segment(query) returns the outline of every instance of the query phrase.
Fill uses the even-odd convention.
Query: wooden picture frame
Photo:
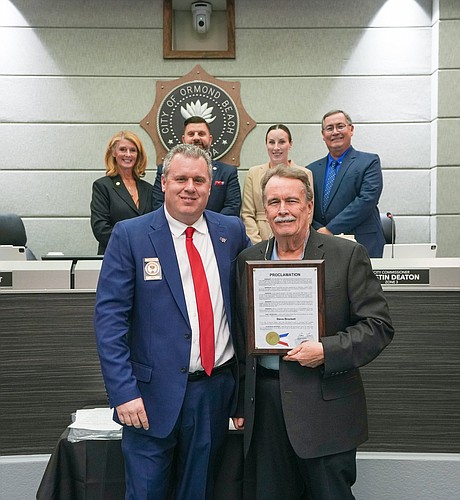
[[[325,265],[324,260],[272,261],[274,260],[247,261],[247,292],[248,314],[247,337],[248,353],[252,355],[265,355],[270,354],[283,355],[296,346],[305,341],[312,340],[318,341],[325,333]]]
[[[173,7],[173,0],[163,0],[163,58],[168,59],[234,59],[235,57],[235,0],[226,0],[226,22],[227,50],[174,50],[173,45],[174,14]]]

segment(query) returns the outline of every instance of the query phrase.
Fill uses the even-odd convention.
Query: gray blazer
[[[386,300],[379,282],[373,273],[369,259],[363,245],[341,238],[321,234],[312,229],[304,254],[304,259],[311,260],[325,259],[326,336],[322,338],[325,360],[323,365],[314,369],[304,367],[297,363],[280,361],[280,383],[282,403],[286,427],[291,444],[299,457],[306,459],[344,452],[355,448],[367,439],[367,414],[364,390],[359,369],[374,359],[391,341],[394,333]],[[238,358],[244,360],[246,342],[244,332],[247,319],[246,284],[246,260],[264,260],[266,255],[271,255],[273,240],[266,241],[244,250],[238,257],[237,268],[237,296],[241,298],[237,306],[236,317]],[[245,416],[245,453],[249,448],[254,423],[256,364],[255,356],[246,356],[246,378],[240,382],[240,395],[237,416]]]

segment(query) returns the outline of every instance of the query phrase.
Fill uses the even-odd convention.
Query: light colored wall
[[[460,197],[459,193],[460,181],[460,151],[457,145],[460,133],[460,4],[457,0],[439,0],[439,20],[434,24],[434,28],[437,32],[438,44],[438,71],[434,73],[437,91],[436,112],[434,122],[437,128],[435,142],[435,160],[433,164],[432,183],[433,187],[432,212],[432,226],[438,238],[438,243],[442,245],[443,251],[452,256],[460,254]]]
[[[155,100],[155,81],[178,78],[198,64],[217,78],[241,81],[242,103],[259,125],[248,136],[241,153],[240,181],[242,185],[248,168],[267,159],[263,135],[270,124],[284,122],[292,129],[294,144],[292,159],[304,165],[326,154],[319,127],[320,118],[329,108],[345,108],[356,122],[354,147],[380,154],[385,183],[380,205],[382,211],[393,211],[397,225],[397,242],[438,242],[439,256],[458,256],[460,243],[460,202],[457,192],[460,181],[460,156],[454,144],[460,130],[459,59],[460,7],[455,0],[433,0],[347,2],[346,8],[338,9],[335,0],[292,0],[280,3],[274,0],[236,1],[236,60],[162,60],[162,0],[102,0],[90,3],[80,0],[58,3],[48,0],[1,0],[0,5],[0,131],[2,153],[0,157],[0,211],[13,211],[24,217],[30,246],[38,255],[51,251],[79,254],[94,254],[97,248],[89,224],[89,205],[92,181],[104,174],[103,156],[108,139],[119,129],[131,129],[143,139],[150,160],[147,180],[154,181],[155,155],[152,141],[139,124]]]
[[[421,454],[399,453],[375,453],[357,452],[357,481],[353,488],[353,492],[356,500],[391,500],[395,499],[416,500],[450,500],[458,498],[460,490],[460,454]],[[40,455],[24,456],[0,456],[0,476],[2,487],[0,491],[0,500],[30,500],[34,499],[50,455]]]

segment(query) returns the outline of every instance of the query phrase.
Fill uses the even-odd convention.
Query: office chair
[[[26,244],[27,242],[27,238],[25,228],[22,220],[18,215],[11,213],[0,213],[0,245],[22,246],[26,248],[26,252],[27,260],[37,260],[35,256],[31,250],[27,248]]]
[[[395,243],[396,233],[395,222],[392,215],[389,211],[388,213],[380,213],[380,217],[383,229],[386,244],[390,244]]]

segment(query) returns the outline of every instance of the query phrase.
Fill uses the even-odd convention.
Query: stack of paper
[[[122,426],[112,420],[113,409],[107,408],[94,408],[92,409],[85,409],[77,410],[75,420],[69,427],[70,429],[68,439],[71,443],[83,440],[96,440],[121,439],[122,433]]]

